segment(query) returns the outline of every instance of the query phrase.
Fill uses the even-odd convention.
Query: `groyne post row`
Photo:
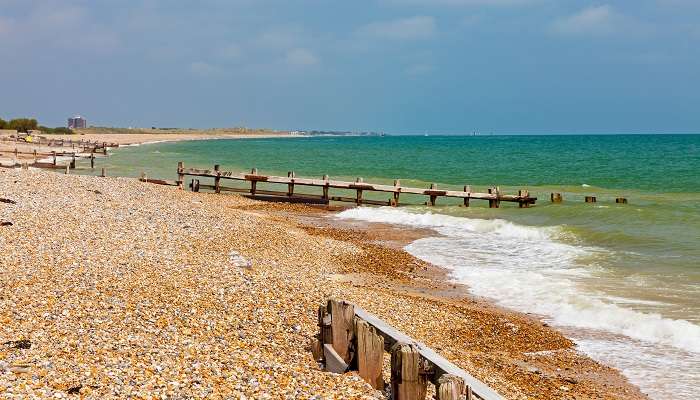
[[[551,193],[550,198],[552,203],[563,203],[563,197],[561,193]],[[597,203],[597,196],[584,196],[585,203]],[[627,198],[623,197],[615,197],[615,203],[620,204],[628,204]]]
[[[394,328],[370,313],[351,303],[332,299],[318,308],[318,320],[319,332],[312,342],[312,353],[316,361],[323,363],[327,371],[341,373],[353,370],[376,390],[383,390],[385,383],[382,376],[384,352],[391,353],[391,391],[393,400],[425,400],[428,382],[436,386],[437,400],[479,399],[484,400],[502,400],[501,396],[488,386],[421,343]]]
[[[78,148],[79,152],[101,152],[107,155],[107,149],[119,147],[119,144],[115,143],[100,142],[96,141],[65,139],[52,139],[40,136],[34,136],[31,142],[27,142],[19,136],[12,135],[8,137],[0,137],[0,141],[19,143],[31,145],[41,145],[51,147],[69,147],[72,149]]]
[[[501,193],[498,187],[489,188],[487,193],[472,192],[470,186],[465,186],[464,191],[440,190],[433,183],[429,189],[405,187],[401,185],[399,180],[395,180],[393,185],[386,185],[365,183],[361,177],[354,182],[331,180],[325,174],[322,179],[298,178],[293,171],[288,172],[287,177],[260,175],[255,167],[250,173],[237,173],[229,171],[222,171],[217,164],[213,170],[192,168],[185,168],[183,162],[179,162],[177,169],[178,179],[175,183],[178,187],[184,188],[185,176],[204,177],[214,179],[214,185],[201,184],[198,179],[193,179],[189,186],[194,192],[203,189],[212,190],[218,193],[223,191],[230,192],[244,193],[254,197],[271,200],[279,200],[325,204],[331,201],[350,202],[358,204],[383,205],[398,206],[400,193],[429,196],[426,205],[435,206],[438,197],[461,198],[464,202],[464,206],[469,206],[471,199],[488,200],[490,208],[499,208],[501,202],[513,202],[518,203],[519,207],[524,208],[534,204],[537,198],[530,196],[528,190],[520,190],[517,195],[508,195]],[[226,187],[221,186],[221,179],[244,181],[250,182],[250,189]],[[306,194],[294,194],[295,185],[322,188],[322,195]],[[364,198],[364,192],[378,192],[391,193],[392,197],[387,201],[372,200]],[[287,185],[287,192],[264,190],[258,189],[259,182]],[[329,188],[355,190],[356,197],[330,196]]]
[[[4,151],[0,150],[0,155],[6,154],[13,155],[15,160],[13,165],[3,165],[6,167],[11,168],[22,167],[26,164],[33,167],[54,169],[59,168],[64,168],[65,165],[59,165],[56,157],[69,157],[71,158],[66,165],[75,170],[76,166],[76,159],[81,158],[90,159],[91,166],[94,170],[95,154],[94,150],[82,153],[77,151],[64,151],[38,152],[36,149],[32,151],[19,151],[16,147],[13,151]],[[19,162],[19,155],[29,155],[33,157],[34,161],[31,163],[23,162]],[[51,157],[51,162],[42,162],[38,161],[39,157]]]

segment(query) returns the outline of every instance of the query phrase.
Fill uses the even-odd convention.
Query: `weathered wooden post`
[[[37,150],[35,148],[33,151],[34,161],[35,164],[38,160],[37,154]]]
[[[66,164],[65,173],[67,175],[69,174],[70,166],[70,164]]]
[[[356,191],[356,203],[357,205],[361,205],[362,204],[363,196],[363,190],[359,188],[357,188]],[[358,177],[356,180],[356,184],[358,184],[358,185],[363,183],[363,179],[362,177]]]
[[[15,146],[14,153],[14,157],[16,161],[18,158],[18,150]]]
[[[251,181],[251,188],[250,192],[252,196],[255,196],[257,187],[257,178],[258,172],[257,168],[252,168],[251,171],[251,176],[252,174]]]
[[[464,197],[463,202],[463,206],[465,207],[469,207],[470,203],[470,200],[469,195],[471,192],[471,186],[469,185],[464,185],[463,190],[464,192],[468,194],[467,197]]]
[[[220,169],[220,165],[216,164],[218,165],[214,165],[214,172],[216,173],[216,177],[214,178],[215,188],[215,193],[220,193],[220,182],[221,176]]]
[[[500,204],[499,195],[499,188],[497,187],[492,187],[488,189],[488,193],[491,194],[495,195],[495,199],[489,199],[489,208],[499,208]]]
[[[288,178],[290,178],[291,182],[289,183],[288,184],[287,196],[289,197],[293,196],[294,192],[294,179],[296,176],[295,172],[293,171],[288,171]]]
[[[104,155],[107,155],[107,143],[105,142],[104,141],[102,145],[103,147]]]
[[[529,191],[527,190],[518,190],[518,195],[520,198],[519,204],[519,208],[528,208],[530,204],[528,199],[529,197]]]
[[[72,160],[71,158],[70,166],[71,168],[75,168],[76,164],[76,158],[75,151],[72,155]]]
[[[595,203],[597,200],[595,196],[585,196],[585,202],[588,203]]]
[[[91,169],[94,169],[95,158],[94,151],[91,151],[90,157]]]
[[[393,197],[390,201],[391,206],[397,207],[399,204],[399,198],[401,190],[401,186],[400,179],[395,179],[394,182],[395,191],[393,193]]]
[[[437,196],[433,194],[430,194],[429,197],[429,201],[428,205],[431,206],[435,206]],[[431,192],[433,190],[437,190],[437,184],[435,183],[431,183],[430,188]]]
[[[105,177],[107,176],[106,173],[106,168],[102,167],[101,170],[101,177]]]
[[[413,345],[398,342],[391,348],[391,387],[394,400],[421,400],[425,399],[427,387],[427,382],[425,375],[421,375],[420,356],[418,349]]]
[[[369,325],[366,321],[356,318],[355,321],[355,326],[357,342],[357,362],[358,374],[376,390],[384,390],[384,381],[382,376],[382,372],[384,349],[384,338],[376,332],[375,328]]]
[[[351,346],[354,339],[354,305],[343,301],[329,300],[327,305],[331,315],[331,330],[333,347],[337,354],[344,360],[346,364],[350,363],[352,356],[352,351]]]
[[[57,164],[56,152],[54,151],[52,151],[53,163],[54,166],[58,165]]]
[[[184,189],[184,181],[185,177],[184,170],[184,162],[180,161],[179,161],[177,166],[177,170],[178,178],[177,185],[179,189]]]
[[[438,379],[437,392],[437,400],[462,400],[462,395],[465,391],[465,383],[462,378],[449,374],[444,374]]]
[[[627,204],[628,202],[629,201],[625,198],[623,197],[617,197],[616,199],[616,203],[619,204]]]
[[[324,187],[323,185],[322,192],[322,198],[327,202],[329,202],[329,176],[326,174],[327,175],[323,175]]]
[[[563,200],[562,194],[560,193],[551,193],[550,198],[552,203],[561,203]]]

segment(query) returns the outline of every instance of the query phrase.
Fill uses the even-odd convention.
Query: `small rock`
[[[31,344],[30,340],[24,339],[15,341],[9,341],[2,344],[15,348],[20,349],[27,349],[31,348]]]
[[[238,267],[243,268],[251,268],[253,263],[249,260],[248,260],[235,251],[231,251],[229,254],[229,259],[231,264]]]
[[[81,389],[82,389],[82,385],[77,385],[79,386],[72,387],[67,390],[67,393],[70,394],[79,394]]]

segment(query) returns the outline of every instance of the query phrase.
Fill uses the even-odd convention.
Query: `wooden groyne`
[[[75,151],[62,151],[40,152],[36,150],[30,151],[20,151],[16,148],[13,150],[0,150],[0,156],[5,155],[9,155],[14,157],[14,161],[10,165],[4,164],[0,165],[1,167],[12,168],[22,167],[26,165],[38,168],[48,168],[50,169],[63,168],[67,165],[71,168],[76,168],[76,160],[81,159],[89,159],[91,164],[91,168],[94,168],[95,160],[96,156],[94,151],[82,153]],[[58,157],[70,157],[70,160],[63,164],[58,163]],[[29,156],[33,158],[33,162],[22,161],[19,156]],[[38,160],[41,158],[50,158],[51,162],[44,162]],[[103,155],[107,155],[106,148]]]
[[[357,306],[343,301],[329,300],[326,305],[320,306],[318,312],[319,335],[312,342],[312,352],[315,360],[323,363],[326,370],[337,373],[344,373],[351,370],[357,371],[359,375],[375,389],[383,391],[385,383],[382,374],[384,351],[391,353],[391,392],[393,400],[425,400],[428,382],[435,385],[438,400],[478,399],[485,400],[503,400],[498,393],[465,371],[459,368],[423,344],[413,339]]]
[[[76,149],[81,152],[106,152],[107,148],[115,148],[119,147],[119,144],[115,143],[92,141],[80,139],[76,140],[70,139],[58,139],[48,138],[44,136],[30,136],[32,137],[31,141],[27,141],[26,137],[22,137],[18,135],[12,135],[8,136],[0,136],[0,141],[5,142],[26,144],[27,145],[31,145],[53,147],[68,147],[72,149]]]
[[[439,190],[436,184],[431,184],[430,188],[423,188],[403,187],[398,179],[394,181],[394,185],[388,185],[365,183],[362,178],[357,178],[355,182],[332,180],[326,175],[319,179],[297,177],[293,171],[288,172],[287,177],[266,175],[259,174],[257,169],[252,169],[250,173],[238,173],[230,171],[222,171],[217,164],[211,169],[184,168],[184,162],[179,162],[177,170],[178,178],[175,184],[184,189],[185,176],[190,176],[198,178],[211,178],[214,182],[213,186],[200,183],[199,179],[193,179],[190,184],[190,188],[194,191],[205,189],[211,190],[217,193],[224,192],[244,193],[252,197],[270,200],[327,204],[331,201],[350,202],[358,204],[383,205],[398,206],[401,194],[423,195],[429,197],[425,205],[434,206],[440,197],[462,199],[464,206],[469,206],[471,200],[483,200],[488,201],[491,208],[499,208],[501,202],[509,202],[518,203],[519,207],[524,208],[534,204],[537,198],[530,196],[528,190],[520,190],[517,195],[509,195],[501,193],[498,187],[489,188],[487,193],[473,192],[470,186],[464,186],[464,191],[444,190]],[[258,187],[258,183],[279,184],[287,185],[287,192],[263,190]],[[365,192],[391,193],[391,197],[388,201],[371,200],[364,197]],[[250,188],[240,188],[226,187],[221,184],[222,180],[246,181],[250,183]],[[295,193],[295,186],[315,187],[321,189],[322,194],[318,195],[302,193]],[[355,197],[332,196],[329,189],[343,189],[356,191]]]

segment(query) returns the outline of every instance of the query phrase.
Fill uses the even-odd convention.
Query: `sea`
[[[425,207],[425,197],[401,195],[405,207],[358,207],[341,212],[332,218],[389,223],[412,228],[430,228],[436,233],[406,245],[408,253],[449,270],[454,281],[464,283],[474,295],[486,297],[503,306],[539,316],[574,340],[579,350],[604,363],[617,368],[653,399],[697,399],[700,382],[700,135],[555,135],[312,137],[210,140],[160,143],[119,148],[111,157],[97,162],[96,171],[105,166],[109,175],[138,176],[144,171],[151,178],[175,179],[177,161],[183,161],[186,167],[210,168],[219,163],[222,170],[247,171],[256,167],[261,174],[283,175],[294,170],[297,176],[351,180],[362,177],[365,182],[390,183],[399,178],[403,186],[427,187],[434,182],[440,188],[461,190],[465,184],[480,192],[497,185],[504,194],[526,189],[539,199],[534,207],[520,209],[516,204],[502,203],[499,209],[490,209],[485,201],[472,200],[468,209],[458,200],[439,199],[436,207]],[[562,193],[563,203],[550,203],[550,193]],[[387,200],[389,194],[364,194],[368,198]],[[596,196],[596,203],[584,203],[584,196]],[[628,204],[615,204],[616,197],[626,197]]]

